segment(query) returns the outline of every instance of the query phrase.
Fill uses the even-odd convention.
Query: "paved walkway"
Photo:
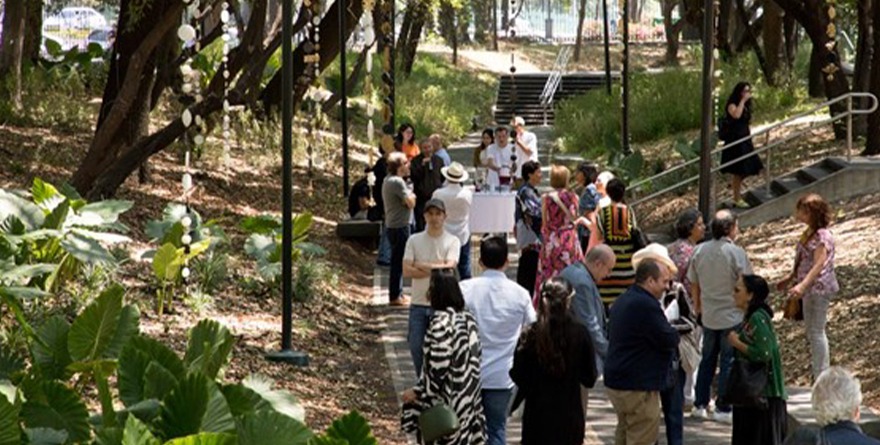
[[[511,60],[511,53],[507,52],[459,48],[458,56],[465,59],[470,63],[488,71],[503,75],[510,74]],[[517,74],[543,72],[540,68],[520,57],[515,57],[514,62],[517,69]],[[419,45],[419,52],[425,52],[441,54],[447,54],[451,56],[452,52],[452,48],[446,45],[430,44],[423,44]]]

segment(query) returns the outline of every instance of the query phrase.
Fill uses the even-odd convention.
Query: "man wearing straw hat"
[[[459,239],[461,245],[458,266],[457,264],[460,280],[471,278],[471,249],[469,225],[469,213],[473,198],[473,191],[462,184],[467,181],[469,176],[463,165],[458,162],[452,162],[449,166],[441,168],[441,173],[446,180],[445,186],[434,191],[432,198],[442,200],[446,207],[445,230]]]

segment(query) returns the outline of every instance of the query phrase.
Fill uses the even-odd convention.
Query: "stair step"
[[[783,195],[801,188],[810,183],[807,181],[803,181],[796,175],[789,175],[776,179],[771,182],[771,190],[778,195]]]
[[[753,207],[756,207],[762,204],[770,201],[781,195],[774,193],[772,188],[768,192],[767,188],[763,186],[749,191],[744,195],[744,199]]]
[[[841,158],[832,158],[828,157],[822,161],[822,165],[827,169],[833,172],[839,171],[844,169],[848,167],[849,163],[845,159]]]
[[[810,167],[805,167],[797,171],[796,173],[799,179],[805,182],[809,183],[817,181],[833,173],[820,166],[808,166]]]

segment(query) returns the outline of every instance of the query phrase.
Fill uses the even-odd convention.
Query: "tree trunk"
[[[789,72],[793,72],[797,53],[798,43],[798,24],[796,20],[788,14],[785,14],[783,18],[784,51],[785,61]]]
[[[818,48],[814,44],[810,58],[808,82],[808,93],[810,97],[817,98],[823,97],[825,95],[824,84],[822,78],[823,76],[821,70],[823,67],[824,60],[822,58]]]
[[[666,41],[666,50],[664,60],[665,66],[679,66],[678,54],[680,41],[680,35],[686,23],[684,12],[677,22],[673,22],[673,13],[675,8],[681,4],[676,0],[662,0],[661,5]]]
[[[23,49],[23,59],[33,63],[39,60],[40,55],[43,18],[43,0],[29,0],[28,4],[25,28],[26,31]],[[36,30],[40,30],[38,33]]]
[[[736,6],[741,25],[743,26],[745,39],[753,49],[760,66],[766,82],[771,86],[776,85],[772,71],[770,70],[763,52],[759,44],[756,36],[749,23],[750,17],[745,7],[744,0],[736,0]]]
[[[21,101],[22,59],[25,36],[25,25],[27,12],[26,8],[27,4],[23,1],[7,1],[4,7],[2,43],[0,50],[0,82],[2,82],[2,96],[11,102],[16,110],[21,108]]]
[[[730,43],[730,26],[732,18],[732,12],[734,5],[734,0],[721,0],[720,5],[718,25],[716,32],[716,46],[720,53],[723,60],[728,60],[732,55],[732,51]]]
[[[399,65],[403,74],[407,76],[412,73],[413,66],[421,36],[429,11],[429,4],[424,0],[417,0],[411,4],[406,13],[404,19],[404,23],[410,15],[410,24],[408,32],[404,37],[402,28],[401,37],[397,39],[398,52],[400,60]]]
[[[764,54],[766,58],[767,69],[771,78],[776,79],[781,66],[781,60],[783,41],[783,10],[772,0],[768,0],[764,2],[764,10],[762,32],[762,37],[764,48]]]
[[[472,7],[474,22],[474,26],[475,32],[474,37],[477,42],[484,45],[490,42],[490,34],[492,31],[492,0],[476,0],[472,2]]]
[[[857,2],[858,14],[858,35],[853,84],[852,90],[858,92],[868,91],[870,87],[871,71],[873,52],[873,23],[871,19],[872,11],[873,6],[871,0],[860,0]],[[863,115],[854,116],[854,130],[855,134],[862,135],[866,134],[867,128],[867,117]],[[868,104],[868,100],[860,99],[855,102],[858,108],[865,108]]]
[[[875,112],[868,115],[868,124],[867,139],[865,148],[861,154],[864,156],[880,155],[880,113]],[[870,92],[880,98],[880,57],[872,57],[871,65],[870,86]],[[880,7],[875,4],[872,8],[871,15],[873,23],[880,23]],[[880,32],[873,32],[873,48],[880,48]]]
[[[573,58],[575,62],[579,62],[583,41],[583,37],[584,25],[586,12],[587,0],[579,0],[578,15],[578,19],[576,31],[576,40],[574,50]]]

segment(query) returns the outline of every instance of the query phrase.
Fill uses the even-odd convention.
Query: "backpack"
[[[718,119],[717,124],[717,130],[718,138],[723,141],[727,141],[730,140],[730,123],[729,118],[726,113]]]

